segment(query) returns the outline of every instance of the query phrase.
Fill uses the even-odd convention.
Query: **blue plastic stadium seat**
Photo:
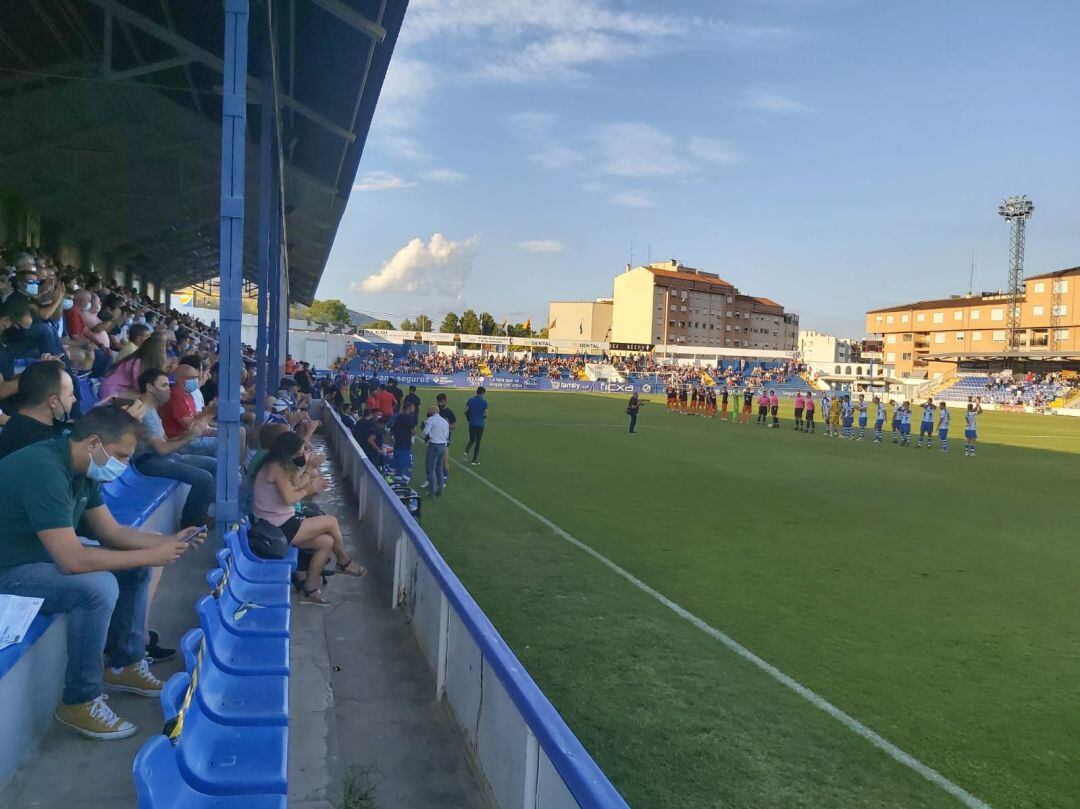
[[[228,584],[236,598],[242,601],[251,601],[265,606],[282,607],[290,607],[290,585],[285,582],[261,583],[248,581],[236,574],[230,574]],[[230,567],[231,552],[225,547],[216,552],[220,567],[211,569],[205,576],[211,591],[217,590]]]
[[[179,769],[175,750],[169,740],[164,735],[156,735],[146,742],[137,754],[133,766],[133,773],[139,809],[286,809],[287,800],[285,795],[279,794],[214,796],[196,791],[184,779]]]
[[[198,668],[198,676],[196,693],[205,712],[221,725],[288,725],[288,678],[280,675],[233,675],[221,670],[210,655],[202,652],[203,636],[201,629],[191,629],[180,640],[187,673],[192,674]]]
[[[82,412],[84,413],[90,410],[97,404],[99,397],[92,380],[88,375],[77,377],[76,384],[76,392]]]
[[[199,600],[196,607],[200,626],[204,634],[206,650],[219,668],[227,673],[240,675],[255,674],[268,674],[289,675],[289,639],[283,636],[244,636],[231,631],[224,622],[217,601],[208,595]]]
[[[238,598],[230,586],[236,577],[229,576],[224,589],[217,599],[223,620],[227,627],[238,635],[251,636],[276,636],[289,637],[290,611],[288,607],[262,605],[257,602]]]
[[[247,525],[242,523],[236,532],[231,531],[226,533],[224,537],[226,544],[235,555],[242,555],[254,562],[262,565],[285,566],[290,573],[297,568],[298,550],[294,547],[290,546],[283,559],[264,559],[257,556],[251,549],[247,537]]]
[[[127,469],[120,478],[103,486],[103,495],[106,505],[119,523],[130,525],[141,525],[173,492],[179,485],[175,480],[143,476],[136,471],[133,464],[129,464]]]
[[[253,561],[248,557],[242,554],[234,553],[231,549],[231,544],[227,539],[226,544],[227,557],[218,557],[219,564],[244,580],[255,583],[281,584],[290,582],[291,566],[279,564],[267,564],[261,561]]]
[[[204,711],[200,699],[191,699],[184,710],[182,730],[174,748],[178,769],[182,778],[196,790],[211,795],[285,794],[287,783],[287,726],[222,725],[216,722]],[[167,722],[178,714],[191,681],[190,674],[181,671],[170,678],[161,694],[163,711]]]

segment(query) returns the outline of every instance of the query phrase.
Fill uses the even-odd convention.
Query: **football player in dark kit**
[[[637,393],[632,393],[631,397],[627,406],[626,411],[630,418],[629,433],[633,434],[636,433],[636,426],[638,414],[641,406]]]

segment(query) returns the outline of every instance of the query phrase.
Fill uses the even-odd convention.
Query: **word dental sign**
[[[605,342],[592,342],[568,339],[513,337],[502,335],[478,335],[375,329],[364,329],[361,333],[365,335],[374,335],[395,343],[403,343],[407,341],[446,344],[478,344],[488,346],[518,346],[536,348],[556,347],[577,349],[582,352],[599,353],[608,350],[609,344]]]

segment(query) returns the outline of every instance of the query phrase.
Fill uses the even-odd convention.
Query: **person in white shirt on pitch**
[[[445,481],[444,458],[450,438],[450,427],[448,421],[440,415],[437,407],[433,405],[427,409],[427,418],[422,429],[422,436],[427,442],[425,465],[429,491],[433,497],[441,496]]]

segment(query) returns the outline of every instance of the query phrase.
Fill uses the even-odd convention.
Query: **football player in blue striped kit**
[[[976,420],[977,416],[976,403],[969,403],[967,411],[965,414],[965,456],[975,457],[976,453],[977,427]]]
[[[932,446],[934,419],[937,409],[932,400],[928,399],[922,406],[923,410],[919,436],[916,446],[918,448],[923,446],[923,441],[925,436],[927,449]]]
[[[949,444],[948,435],[951,419],[951,415],[948,410],[945,401],[939,402],[938,433],[942,453],[948,453],[949,449]]]
[[[879,396],[875,396],[873,400],[875,406],[874,443],[881,443],[883,439],[883,428],[886,418],[886,406]]]
[[[909,446],[910,444],[911,418],[912,417],[910,401],[904,401],[897,411],[899,419],[900,443],[903,446]]]
[[[868,421],[868,404],[865,400],[865,394],[859,394],[856,409],[858,414],[859,434],[857,440],[860,441],[864,440]]]
[[[891,425],[892,427],[892,443],[899,443],[901,420],[901,406],[896,403],[895,400],[890,400],[889,404],[893,408],[892,413]]]

